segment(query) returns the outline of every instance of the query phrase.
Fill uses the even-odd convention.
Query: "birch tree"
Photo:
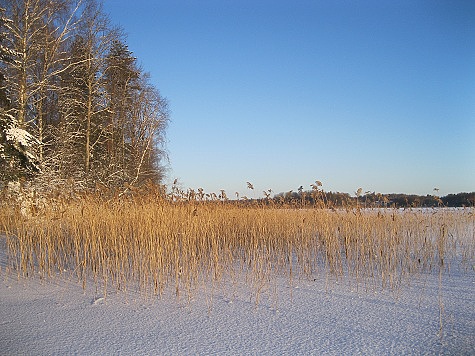
[[[78,146],[75,164],[81,168],[85,178],[92,180],[96,179],[105,184],[106,176],[106,170],[101,162],[103,154],[101,147],[105,143],[107,130],[106,115],[108,108],[108,102],[104,88],[105,56],[111,45],[112,41],[116,36],[116,31],[110,29],[108,19],[103,13],[99,4],[93,0],[87,1],[82,16],[80,28],[70,49],[70,64],[68,70],[63,77],[63,85],[61,109],[63,118],[63,125],[70,128],[65,132],[73,135]]]
[[[82,1],[64,0],[12,0],[6,2],[6,12],[10,17],[11,21],[5,22],[5,27],[12,49],[17,55],[14,61],[10,61],[6,67],[5,83],[11,94],[11,102],[10,113],[16,120],[18,128],[25,131],[35,144],[35,152],[29,152],[35,158],[38,172],[44,168],[45,156],[45,145],[54,138],[52,134],[47,135],[49,127],[58,120],[58,110],[57,106],[59,78],[64,68],[65,45],[75,24],[75,15]]]
[[[28,179],[36,177],[36,183],[72,179],[84,186],[94,186],[97,181],[108,187],[139,184],[148,178],[158,181],[162,178],[164,154],[164,134],[168,120],[167,104],[129,50],[120,30],[112,27],[102,9],[100,0],[0,0],[1,15],[0,30],[0,161],[1,167],[0,182],[24,176]]]
[[[32,77],[34,85],[32,110],[35,118],[32,122],[35,135],[41,144],[39,148],[38,157],[40,162],[44,163],[45,157],[45,149],[50,145],[54,138],[51,132],[51,127],[57,123],[59,119],[58,101],[61,82],[61,76],[67,68],[68,54],[66,50],[71,35],[76,28],[78,23],[77,13],[82,1],[60,0],[51,0],[46,3],[47,8],[43,16],[43,22],[41,27],[37,29],[40,46],[37,56],[36,64],[33,68],[32,73]]]
[[[128,184],[141,184],[144,180],[159,181],[162,179],[164,172],[164,167],[163,163],[166,157],[163,147],[164,143],[164,136],[169,118],[168,106],[167,101],[163,98],[155,87],[150,83],[148,74],[145,73],[140,75],[140,90],[136,91],[132,99],[131,112],[128,128],[128,137],[129,155],[127,163],[131,180]]]

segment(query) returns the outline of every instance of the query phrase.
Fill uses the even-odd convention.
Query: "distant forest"
[[[122,30],[112,25],[102,9],[100,0],[0,0],[0,188],[10,182],[28,182],[36,187],[60,188],[66,185],[86,189],[97,184],[110,188],[139,185],[146,181],[161,183],[164,171],[164,136],[169,118],[167,103],[150,81],[149,76],[139,65],[137,59],[128,48]]]
[[[360,187],[352,196],[348,193],[326,191],[322,189],[322,183],[318,181],[311,185],[312,190],[306,192],[301,185],[296,191],[291,190],[273,195],[271,189],[263,192],[262,198],[250,198],[246,196],[241,196],[236,191],[236,199],[229,199],[224,190],[221,190],[219,194],[213,193],[205,193],[201,187],[197,191],[193,189],[183,190],[177,185],[175,181],[168,196],[171,201],[178,202],[213,202],[223,204],[235,204],[247,206],[267,206],[287,208],[315,208],[379,208],[383,207],[392,208],[447,207],[475,207],[475,192],[451,194],[445,196],[431,195],[419,195],[398,193],[394,194],[385,194],[373,192],[363,192]],[[254,186],[247,181],[249,191],[254,191]],[[434,189],[435,194],[439,191]]]
[[[475,207],[475,192],[467,193],[450,194],[440,197],[436,195],[428,195],[422,196],[418,195],[398,194],[383,194],[372,192],[368,192],[364,194],[356,194],[353,196],[347,193],[333,192],[325,192],[319,189],[305,192],[301,190],[296,192],[292,191],[275,195],[272,200],[276,203],[303,206],[323,205],[327,207],[354,207],[358,206],[363,208],[376,207],[392,207],[396,208],[419,207]]]

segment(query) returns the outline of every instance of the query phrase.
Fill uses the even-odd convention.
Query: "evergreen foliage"
[[[439,207],[475,207],[475,192],[465,193],[450,194],[440,197],[436,195],[419,195],[398,193],[384,194],[372,192],[367,192],[365,195],[353,196],[347,193],[337,192],[325,192],[319,188],[316,195],[316,190],[308,191],[304,191],[300,189],[298,192],[291,191],[277,194],[273,199],[274,204],[287,204],[305,207],[318,206],[332,208],[350,207],[369,208],[416,208]]]
[[[98,183],[109,188],[139,185],[148,179],[159,184],[163,176],[164,156],[164,136],[169,117],[166,101],[150,82],[148,74],[139,67],[120,30],[111,26],[99,0],[13,0],[0,2],[0,186],[12,181],[25,180],[45,185],[69,181],[83,187],[93,187]]]

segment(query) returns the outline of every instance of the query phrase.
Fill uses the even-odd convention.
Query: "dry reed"
[[[473,209],[418,209],[405,211],[392,209],[293,209],[254,204],[225,204],[221,201],[207,202],[193,196],[194,200],[163,199],[152,195],[147,197],[107,200],[92,196],[85,196],[77,200],[47,205],[35,216],[25,217],[13,203],[0,208],[1,228],[6,236],[9,256],[9,270],[24,276],[39,274],[45,278],[70,271],[85,285],[91,279],[104,290],[138,288],[147,295],[162,295],[167,288],[172,288],[175,294],[192,296],[198,286],[218,286],[225,281],[236,282],[243,276],[255,292],[256,303],[276,275],[287,275],[291,284],[294,278],[314,278],[318,275],[331,275],[352,280],[372,287],[395,288],[411,276],[435,269],[449,269],[453,260],[459,260],[465,268],[473,269],[475,248],[475,221]]]

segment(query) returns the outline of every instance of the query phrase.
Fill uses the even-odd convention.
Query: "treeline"
[[[163,189],[161,194],[172,202],[211,202],[223,204],[235,204],[247,206],[266,206],[290,208],[345,208],[349,207],[370,208],[386,207],[390,208],[429,207],[475,207],[475,192],[467,193],[450,194],[445,196],[431,195],[385,194],[368,191],[364,193],[360,187],[352,196],[348,193],[325,191],[322,187],[322,183],[318,180],[309,186],[313,189],[305,191],[302,185],[295,191],[291,190],[273,195],[272,190],[262,191],[263,195],[259,198],[249,198],[245,196],[241,196],[236,191],[236,199],[230,199],[223,189],[218,193],[206,193],[201,187],[197,190],[191,189],[183,190],[176,179],[167,195]],[[250,191],[254,191],[254,185],[247,181],[247,187]],[[146,192],[154,189],[147,187]],[[435,188],[434,193],[439,191]]]
[[[163,176],[164,148],[164,135],[169,117],[166,101],[151,83],[148,75],[140,66],[127,45],[122,30],[112,25],[99,0],[0,0],[0,187],[8,182],[28,181],[58,187],[65,182],[88,188],[98,183],[109,188],[138,185],[145,181],[160,182]]]
[[[372,192],[368,192],[364,194],[356,194],[352,197],[349,193],[333,192],[326,192],[320,189],[314,190],[310,191],[291,191],[278,194],[273,197],[273,203],[284,204],[298,206],[312,206],[339,207],[360,207],[364,208],[379,207],[407,208],[410,207],[475,207],[475,192],[452,194],[440,197],[436,195],[428,195],[422,196],[418,195],[398,194],[383,194]]]

